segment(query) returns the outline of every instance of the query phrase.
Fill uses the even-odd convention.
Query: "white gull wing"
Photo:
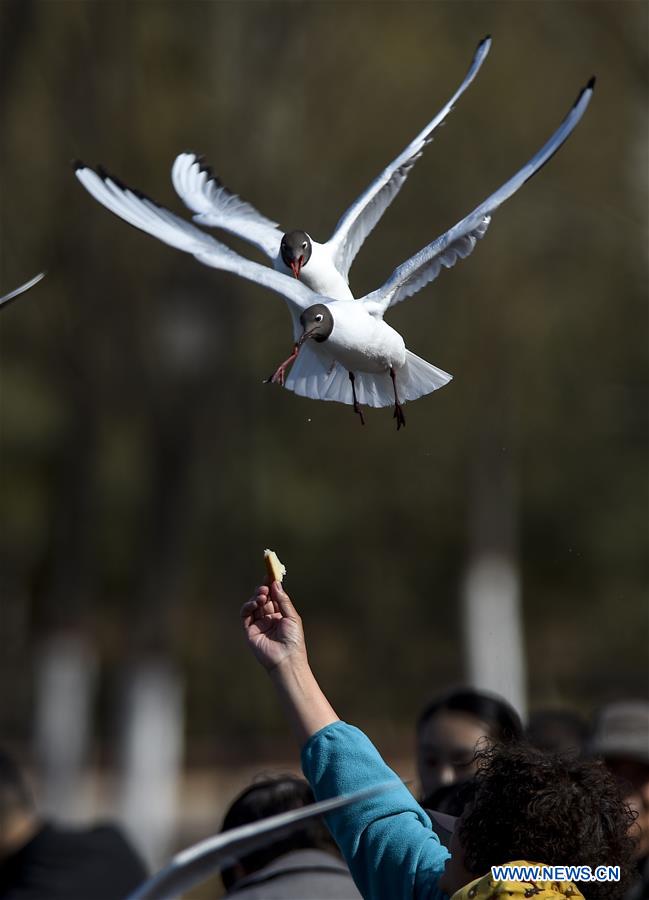
[[[8,305],[9,303],[20,295],[28,290],[43,279],[46,273],[41,272],[27,282],[10,292],[1,297],[0,298],[0,307]]]
[[[299,318],[301,311],[318,302],[328,302],[328,298],[323,298],[298,280],[245,258],[188,222],[156,203],[145,195],[135,191],[102,170],[97,172],[80,162],[75,167],[76,176],[89,193],[99,202],[116,215],[135,227],[157,238],[167,244],[190,254],[206,265],[227,271],[266,287],[283,296],[289,307],[293,320],[294,332],[300,333]]]
[[[182,153],[175,159],[172,169],[172,180],[174,188],[187,207],[195,213],[193,220],[202,225],[220,228],[238,236],[256,246],[271,259],[275,259],[278,255],[283,232],[277,227],[277,223],[264,216],[253,206],[229,191],[204,163],[201,158],[191,153]]]
[[[235,864],[241,856],[289,835],[301,827],[305,820],[365,799],[401,784],[395,780],[343,796],[318,802],[302,808],[272,816],[266,819],[232,829],[205,840],[177,854],[168,865],[129,895],[125,900],[171,900],[203,881],[222,867]]]
[[[459,259],[463,259],[471,253],[477,242],[485,233],[489,225],[492,213],[548,162],[570,135],[582,117],[591,99],[595,80],[593,77],[579,95],[572,108],[559,127],[544,146],[532,158],[525,166],[465,218],[398,267],[381,287],[361,299],[372,315],[383,315],[387,309],[412,295],[438,276],[442,268],[452,268]]]
[[[404,184],[410,171],[423,152],[425,146],[433,140],[433,132],[451,111],[455,103],[473,81],[489,51],[492,40],[488,35],[479,43],[470,67],[461,85],[447,103],[402,152],[394,159],[345,212],[337,224],[334,232],[326,245],[338,270],[346,277],[359,249]]]

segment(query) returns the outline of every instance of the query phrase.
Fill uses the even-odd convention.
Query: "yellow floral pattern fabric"
[[[531,900],[558,900],[558,898],[570,898],[570,900],[584,900],[583,894],[570,882],[541,881],[533,882],[517,882],[496,880],[489,874],[472,882],[453,894],[451,900],[507,900],[512,897],[516,900],[522,900],[527,897]],[[516,866],[527,866],[535,864],[524,861],[514,861],[509,865]]]

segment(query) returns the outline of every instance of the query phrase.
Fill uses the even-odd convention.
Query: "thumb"
[[[299,620],[299,616],[290,598],[283,588],[280,582],[274,581],[271,585],[270,591],[272,600],[277,603],[278,608],[283,617]]]

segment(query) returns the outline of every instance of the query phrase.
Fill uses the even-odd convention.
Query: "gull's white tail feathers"
[[[317,344],[306,343],[302,348],[286,380],[285,387],[298,395],[312,399],[341,402],[349,405],[353,403],[352,387],[348,371],[339,363],[332,360],[319,351]],[[452,379],[451,375],[436,367],[407,350],[406,364],[396,372],[397,392],[401,403],[417,399],[445,385]],[[359,404],[375,408],[388,407],[394,405],[394,393],[389,373],[377,374],[355,372],[355,388]]]
[[[404,402],[416,399],[442,387],[452,380],[452,375],[434,366],[408,350],[405,367],[397,373],[397,386],[400,401]]]

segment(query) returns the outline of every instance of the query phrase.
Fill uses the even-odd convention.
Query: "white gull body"
[[[370,374],[387,373],[390,368],[397,370],[405,366],[407,350],[402,336],[380,318],[371,315],[362,304],[353,301],[337,301],[327,304],[335,322],[332,332],[326,341],[326,348],[329,355],[338,362],[348,371],[354,372],[359,371]]]
[[[315,292],[323,296],[340,300],[354,300],[353,296],[346,277],[337,269],[328,245],[317,242],[309,236],[311,247],[311,255],[307,264],[303,266],[300,272],[300,279]],[[279,251],[272,264],[275,270],[285,275],[293,277],[292,271],[285,263]]]

